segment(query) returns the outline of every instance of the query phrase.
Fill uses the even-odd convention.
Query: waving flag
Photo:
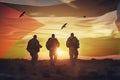
[[[89,56],[98,56],[115,55],[120,53],[120,34],[118,33],[120,29],[119,24],[119,9],[120,3],[119,5],[119,0],[29,0],[29,3],[28,0],[0,0],[0,38],[1,36],[0,43],[0,48],[1,46],[0,53],[0,57],[5,58],[23,58],[29,55],[26,55],[27,51],[25,50],[27,42],[34,34],[37,34],[39,40],[43,46],[40,56],[41,59],[45,59],[47,55],[48,58],[48,53],[44,45],[45,45],[46,40],[54,33],[56,36],[60,41],[62,49],[63,49],[64,55],[62,58],[66,58],[68,52],[66,47],[65,44],[66,38],[69,37],[71,32],[75,33],[75,35],[79,38],[81,45],[80,49],[79,50],[80,55]],[[61,29],[61,25],[65,24],[66,23],[67,23],[67,27],[62,30]],[[19,18],[20,14],[21,15],[23,16]]]
[[[0,46],[1,47],[0,52],[0,57],[1,57],[15,44],[16,40],[18,40],[22,38],[27,34],[32,31],[42,26],[42,25],[44,25],[39,22],[26,15],[23,16],[25,17],[19,18],[19,16],[21,13],[21,12],[16,10],[16,9],[11,8],[3,4],[0,4],[0,12],[1,10],[0,15],[0,39],[1,37],[0,42],[1,45]]]

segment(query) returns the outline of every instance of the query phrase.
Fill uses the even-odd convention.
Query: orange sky
[[[62,50],[59,50],[60,54],[58,56],[59,59],[62,59],[69,58],[68,49],[65,44],[67,39],[70,35],[71,32],[72,34],[72,31],[79,40],[80,41],[79,56],[99,56],[114,55],[118,55],[120,52],[120,35],[117,30],[117,28],[115,24],[116,16],[116,11],[113,11],[105,14],[101,16],[95,17],[89,17],[85,18],[81,17],[56,17],[53,15],[50,17],[30,17],[26,15],[25,15],[21,18],[20,19],[18,18],[21,12],[15,10],[11,8],[9,8],[3,5],[1,5],[2,9],[2,12],[0,16],[1,17],[0,22],[3,22],[1,23],[0,24],[2,26],[1,28],[0,35],[1,39],[0,42],[1,46],[0,53],[0,58],[2,55],[2,58],[29,58],[30,56],[28,52],[26,50],[26,46],[29,39],[31,39],[34,34],[38,35],[38,39],[43,47],[39,53],[39,59],[48,59],[49,57],[49,53],[45,46],[47,39],[54,33],[60,42],[60,49]],[[62,30],[61,31],[61,27],[64,23],[68,23],[66,27]]]

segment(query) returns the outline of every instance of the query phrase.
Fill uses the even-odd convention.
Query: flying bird
[[[26,12],[25,11],[21,13],[19,17],[20,19]]]
[[[61,30],[66,27],[67,23],[65,23],[61,28]]]
[[[86,16],[82,16],[85,18],[86,18]]]

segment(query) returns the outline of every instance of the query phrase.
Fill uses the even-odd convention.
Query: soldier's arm
[[[39,44],[39,47],[42,48],[42,46],[43,45]]]
[[[50,46],[50,42],[51,38],[49,38],[46,43],[46,47],[49,51]]]
[[[80,45],[80,44],[78,39],[76,37],[77,47],[78,49]]]
[[[57,39],[58,45],[59,48],[60,44],[58,40]]]
[[[60,44],[57,38],[55,38],[56,44],[57,42],[57,47],[61,46],[60,45]]]
[[[70,42],[70,38],[68,38],[66,42],[66,46],[69,47]]]
[[[37,47],[42,48],[42,46],[37,39]]]

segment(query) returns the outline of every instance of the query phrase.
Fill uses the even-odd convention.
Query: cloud
[[[93,38],[106,36],[110,36],[112,31],[114,30],[117,31],[115,23],[116,15],[116,11],[111,11],[113,12],[110,12],[101,16],[95,17],[85,17],[87,18],[78,17],[80,18],[76,17],[35,17],[33,18],[45,24],[44,27],[40,28],[34,31],[37,32],[50,34],[54,33],[58,36],[60,37],[58,38],[64,38],[68,37],[71,32],[75,33],[77,37],[82,38],[91,37]],[[68,23],[67,27],[65,29],[61,30],[60,31],[60,27],[65,23]],[[61,36],[59,35],[60,33],[61,35]]]
[[[60,0],[65,3],[69,3],[76,0]]]
[[[66,3],[68,3],[75,0],[28,0],[30,1],[26,0],[0,0],[0,2],[12,3],[17,4],[26,5],[39,6],[47,6],[59,4]]]

